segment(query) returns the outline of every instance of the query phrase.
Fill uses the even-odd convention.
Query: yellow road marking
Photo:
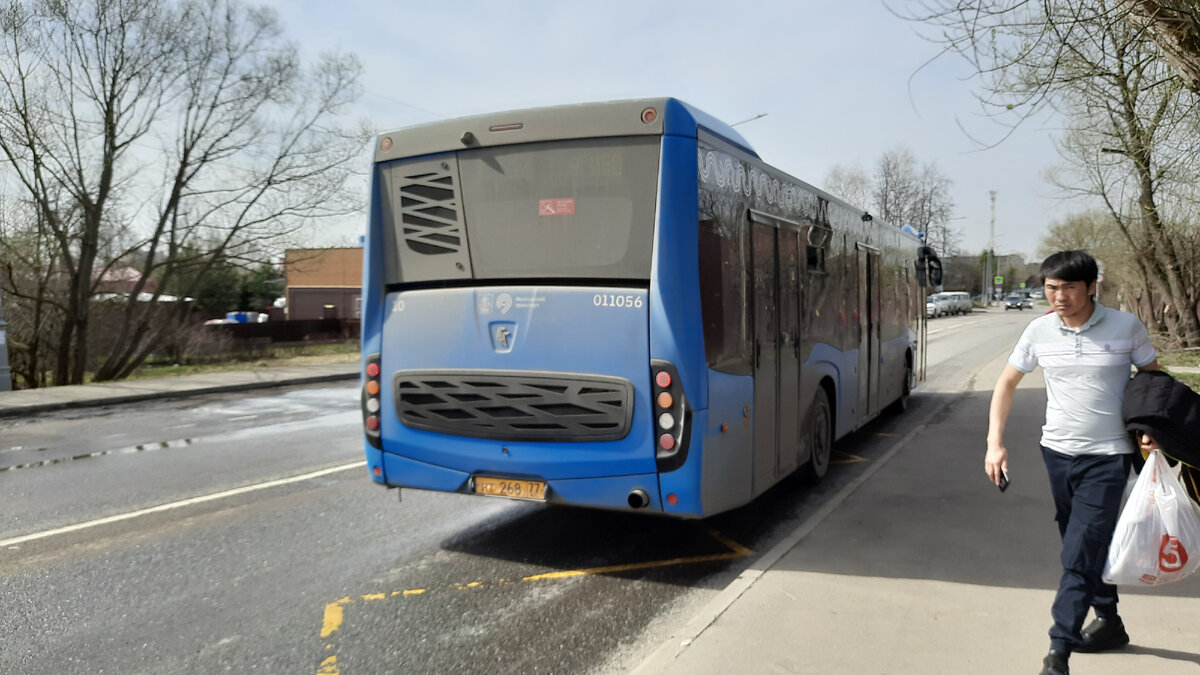
[[[524,577],[520,581],[543,581],[591,575],[625,572],[635,570],[742,558],[751,554],[752,550],[710,528],[709,535],[730,549],[728,552],[626,564],[538,574]],[[329,638],[339,629],[344,619],[344,608],[354,601],[349,595],[325,606],[321,638]],[[396,590],[389,593],[372,593],[359,596],[362,601],[370,601],[399,596],[406,597],[426,594],[429,588]],[[317,675],[340,675],[336,655],[331,655],[321,662]],[[484,581],[475,581],[465,584],[456,584],[446,587],[461,590],[485,587]],[[500,585],[507,582],[502,578],[491,585]],[[328,642],[326,650],[333,649],[334,645]]]
[[[624,572],[634,570],[704,562],[740,558],[745,554],[735,552],[688,557],[619,565],[607,566],[585,569],[546,573],[524,577],[521,581],[538,581],[608,573]]]
[[[339,675],[340,671],[337,665],[337,659],[336,655],[332,655],[323,660],[317,673],[317,675]]]
[[[847,464],[864,462],[868,462],[869,460],[863,457],[849,453],[839,451],[838,454],[841,458],[837,459],[831,459],[830,464]]]
[[[337,601],[327,604],[325,608],[323,625],[321,635],[324,638],[328,637],[339,628],[343,620],[343,607],[351,602],[351,598],[348,596]]]
[[[731,539],[716,530],[711,529],[707,530],[712,537],[728,547],[733,552],[739,554],[735,557],[744,557],[749,555],[753,552],[750,549]]]

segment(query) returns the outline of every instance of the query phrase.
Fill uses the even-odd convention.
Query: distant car
[[[1026,298],[1016,294],[1012,294],[1004,297],[1003,302],[1006,311],[1013,309],[1021,310],[1025,309],[1028,302]]]
[[[930,315],[936,317],[944,316],[950,314],[952,311],[950,300],[940,294],[934,294],[927,297],[927,316],[928,314],[928,304],[932,303],[935,307],[934,314]]]
[[[934,318],[938,315],[937,310],[937,304],[931,301],[927,301],[926,306],[926,318]]]

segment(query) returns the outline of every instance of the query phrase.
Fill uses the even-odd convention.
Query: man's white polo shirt
[[[1032,321],[1024,331],[1008,361],[1017,370],[1027,374],[1039,365],[1043,368],[1047,395],[1046,421],[1042,429],[1041,444],[1048,448],[1069,455],[1130,453],[1134,449],[1126,433],[1121,413],[1124,390],[1130,378],[1130,365],[1145,366],[1155,360],[1156,356],[1145,327],[1137,317],[1129,313],[1104,307],[1098,303],[1091,317],[1078,329],[1067,327],[1056,313],[1046,314]]]

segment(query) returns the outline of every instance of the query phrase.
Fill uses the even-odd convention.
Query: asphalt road
[[[831,474],[815,489],[789,479],[747,507],[703,521],[684,521],[425,492],[384,490],[367,480],[361,454],[355,387],[312,386],[49,414],[0,424],[0,673],[183,673],[220,671],[286,673],[586,673],[625,672],[755,559],[820,508],[821,504],[917,424],[938,422],[928,415],[947,396],[956,396],[977,366],[1012,344],[1032,315],[994,312],[930,321],[928,378],[903,416],[882,418],[837,444]]]

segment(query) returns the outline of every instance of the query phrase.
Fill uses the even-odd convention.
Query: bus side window
[[[699,221],[699,280],[706,359],[709,366],[719,371],[737,374],[751,374],[749,331],[746,313],[745,286],[746,277],[745,260],[744,226],[734,222],[719,222],[713,218]]]

